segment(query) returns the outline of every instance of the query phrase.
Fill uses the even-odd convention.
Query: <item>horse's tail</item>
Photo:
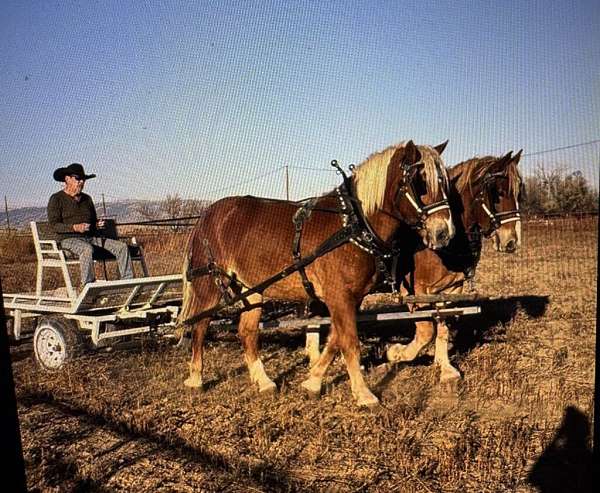
[[[184,322],[193,315],[198,304],[198,299],[194,289],[193,284],[188,278],[187,272],[190,264],[191,250],[191,241],[190,241],[186,250],[186,255],[183,263],[182,274],[182,284],[183,296],[182,307],[178,317],[176,335],[179,339],[177,346],[181,345],[186,333],[189,329],[187,325]]]

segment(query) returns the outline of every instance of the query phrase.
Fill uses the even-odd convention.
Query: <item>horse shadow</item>
[[[453,342],[455,350],[458,354],[467,353],[479,345],[504,338],[506,334],[506,328],[521,310],[527,317],[536,319],[545,315],[549,300],[549,296],[527,295],[525,296],[514,296],[491,299],[485,299],[480,302],[481,313],[460,319],[449,324],[454,333]]]
[[[483,299],[476,302],[482,310],[479,314],[465,316],[455,320],[449,320],[448,324],[454,335],[452,342],[454,350],[457,354],[466,354],[476,347],[505,337],[508,324],[515,318],[519,311],[523,311],[528,317],[539,318],[543,316],[549,303],[549,297],[545,296],[527,295],[529,296],[515,296],[492,299]],[[365,324],[358,330],[361,340],[367,345],[366,354],[362,359],[364,367],[377,367],[386,362],[385,355],[386,346],[391,342],[399,342],[405,344],[411,341],[414,336],[416,326],[413,321],[399,321],[380,322]],[[413,361],[404,364],[417,366],[431,364],[433,358],[429,355],[422,353]]]
[[[541,493],[555,493],[568,491],[575,493],[592,493],[592,470],[593,460],[590,445],[590,423],[588,417],[576,408],[570,406],[566,408],[563,420],[552,441],[545,449],[531,469],[526,480]]]

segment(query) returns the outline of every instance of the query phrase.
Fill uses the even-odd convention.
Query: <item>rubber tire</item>
[[[44,370],[50,372],[59,370],[67,363],[83,353],[85,346],[82,339],[75,322],[61,317],[52,316],[40,318],[33,337],[33,346],[35,359],[38,366]],[[44,352],[40,352],[40,346],[43,342],[42,337],[50,335],[55,343],[58,343],[58,347],[54,347],[54,352],[56,356],[54,361],[50,361],[48,356]]]

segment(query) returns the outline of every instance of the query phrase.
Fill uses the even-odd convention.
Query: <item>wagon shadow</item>
[[[167,435],[152,431],[138,429],[133,423],[117,420],[98,411],[83,408],[75,404],[56,400],[51,394],[32,391],[22,398],[31,405],[44,403],[67,415],[76,416],[92,428],[102,427],[118,435],[122,439],[117,447],[121,447],[133,441],[142,443],[144,450],[126,459],[116,467],[107,470],[106,474],[98,481],[87,478],[77,473],[76,465],[72,461],[66,462],[60,461],[56,463],[57,471],[56,477],[61,478],[70,473],[70,477],[76,481],[76,486],[83,488],[74,491],[106,491],[101,483],[105,482],[115,472],[147,458],[154,459],[158,450],[174,461],[183,461],[194,464],[207,472],[226,476],[243,471],[243,476],[249,484],[249,489],[257,490],[263,488],[269,491],[296,491],[303,485],[302,481],[288,476],[286,471],[265,462],[256,463],[241,457],[235,459],[222,454],[211,447],[191,444],[183,438],[174,433]],[[77,474],[71,474],[74,470]]]

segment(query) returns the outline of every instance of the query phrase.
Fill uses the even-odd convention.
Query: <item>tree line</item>
[[[528,215],[545,215],[587,213],[598,213],[599,205],[599,194],[597,189],[591,187],[587,180],[579,170],[567,174],[563,169],[558,168],[548,171],[540,167],[535,171],[534,175],[524,177],[524,192],[520,206],[521,210]],[[146,203],[137,204],[136,211],[143,220],[151,220],[172,218],[195,217],[201,215],[211,203],[209,201],[193,199],[184,199],[177,194],[169,195],[157,205]],[[175,224],[170,227],[176,231],[181,229],[185,226]]]
[[[194,199],[184,199],[177,194],[169,195],[157,205],[145,202],[137,204],[135,211],[143,220],[148,221],[160,219],[173,219],[200,216],[211,203],[207,201]],[[185,225],[175,223],[169,226],[174,231],[178,231],[185,228]]]
[[[524,192],[521,207],[522,211],[529,215],[544,215],[586,213],[597,213],[599,206],[599,197],[598,190],[591,187],[581,171],[576,171],[568,173],[559,168],[548,171],[540,167],[535,172],[533,176],[524,177]]]

